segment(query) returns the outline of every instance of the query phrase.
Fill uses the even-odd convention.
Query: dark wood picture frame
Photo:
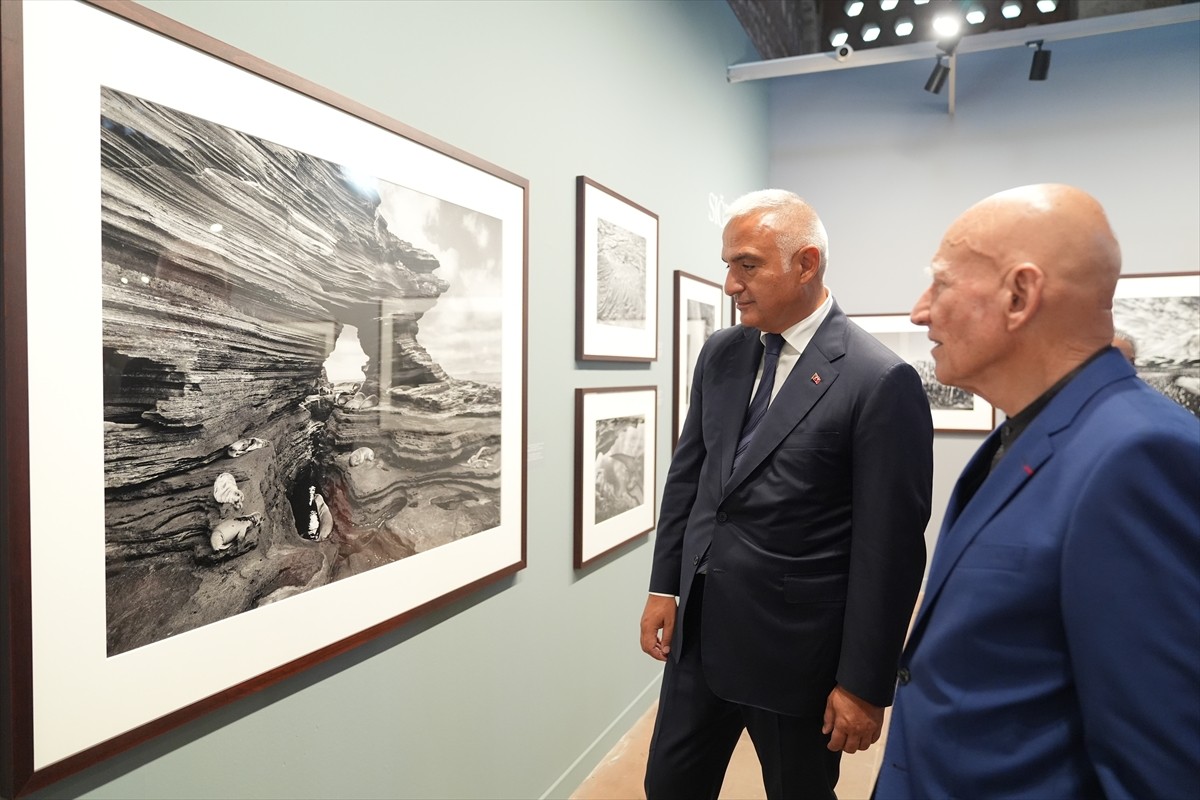
[[[582,361],[653,362],[658,357],[658,215],[584,175],[576,178],[576,359]]]
[[[574,567],[579,569],[649,533],[656,524],[656,496],[657,386],[649,385],[600,388],[577,388],[575,394],[575,518]]]
[[[677,269],[674,274],[674,336],[672,427],[672,445],[677,444],[690,402],[689,387],[700,346],[717,330],[725,326],[724,315],[728,310],[722,286],[717,283]],[[699,319],[688,311],[694,308],[700,312]],[[709,309],[708,316],[704,315],[704,309]]]
[[[21,797],[336,656],[526,567],[528,231],[529,181],[380,113],[133,3],[96,0],[59,4],[6,0],[0,4],[2,116],[3,343],[0,352],[0,479],[0,795]],[[296,196],[333,205],[364,163],[334,157],[353,140],[382,155],[378,181],[465,213],[486,216],[505,234],[497,250],[497,341],[505,349],[490,383],[444,376],[444,384],[475,385],[494,411],[471,408],[497,420],[489,439],[448,459],[460,467],[489,475],[500,522],[453,541],[454,550],[434,546],[324,585],[286,586],[267,603],[111,657],[113,621],[105,622],[106,551],[120,547],[109,539],[108,460],[100,441],[125,423],[100,424],[101,369],[87,366],[89,353],[101,354],[101,293],[97,268],[103,262],[105,304],[113,296],[109,276],[121,275],[137,288],[137,272],[110,251],[101,252],[99,143],[112,128],[96,125],[97,97],[110,88],[147,113],[197,122],[186,134],[202,140],[208,131],[230,130],[262,151],[323,169],[323,185]],[[376,398],[315,393],[304,400],[335,414],[354,408],[383,418],[391,405],[420,388],[395,374],[397,352],[381,350],[373,356],[376,371],[391,363]],[[208,646],[230,634],[257,642],[252,655],[224,646],[220,677],[182,680],[173,661],[198,637]],[[437,267],[436,255],[408,242],[377,213],[373,233],[395,257],[389,275],[418,262],[424,276]],[[235,483],[236,500],[193,499],[219,524],[236,520],[238,556],[272,552],[242,534],[256,525],[283,530],[278,521],[224,516],[244,496]],[[204,457],[237,473],[276,445],[251,436]],[[222,102],[270,110],[269,133],[224,119]],[[139,218],[150,233],[182,218],[168,203]],[[322,604],[366,609],[331,622],[309,614],[316,594]],[[187,534],[197,564],[217,563],[219,544]],[[406,594],[397,587],[400,570],[421,570],[429,586]],[[198,277],[197,248],[180,245],[172,265]],[[339,264],[360,256],[362,240],[332,238],[329,247],[355,250],[328,261]],[[124,691],[142,674],[161,677],[151,692]],[[55,697],[61,674],[81,681],[81,687]],[[190,283],[189,295],[207,303],[212,286]],[[236,83],[239,91],[206,94],[208,84]],[[73,610],[85,635],[61,626]],[[63,320],[81,332],[74,340],[63,339]],[[72,353],[67,369],[47,346]],[[291,267],[297,289],[314,279]],[[264,500],[239,479],[247,503]],[[252,176],[252,163],[236,162],[233,172]],[[390,469],[391,451],[381,453],[375,468]],[[224,253],[237,282],[238,253]],[[64,562],[47,563],[52,540]],[[75,469],[67,478],[52,476],[65,462]],[[67,201],[47,203],[47,185]],[[424,314],[438,294],[420,295]],[[143,133],[124,128],[117,135],[135,139]],[[160,321],[169,338],[173,322],[165,314]],[[126,87],[120,75],[145,74]],[[161,156],[169,150],[151,143],[147,151]],[[79,398],[67,415],[63,397]],[[336,456],[354,468],[353,452]],[[54,500],[70,490],[74,504]],[[46,424],[56,413],[63,430]],[[141,272],[146,286],[160,279]],[[327,180],[339,168],[344,182]]]

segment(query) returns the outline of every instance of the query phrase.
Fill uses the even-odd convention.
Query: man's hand
[[[824,715],[823,734],[832,734],[827,747],[830,751],[840,751],[851,754],[859,750],[866,750],[880,738],[885,709],[872,705],[847,691],[840,686],[835,686],[828,699]]]
[[[648,598],[640,623],[640,641],[643,652],[660,661],[666,661],[670,648],[677,612],[675,597],[655,595],[651,594]]]

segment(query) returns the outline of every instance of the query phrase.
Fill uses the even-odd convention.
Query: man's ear
[[[1005,311],[1007,319],[1007,330],[1013,331],[1028,323],[1036,314],[1040,306],[1044,289],[1044,274],[1036,264],[1026,262],[1014,267],[1005,278],[1005,288],[1008,294],[1008,303]]]
[[[796,251],[792,259],[792,268],[800,271],[801,282],[807,282],[818,275],[820,263],[820,251],[815,245],[809,245]]]

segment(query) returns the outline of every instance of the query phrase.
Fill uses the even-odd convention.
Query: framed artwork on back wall
[[[995,427],[995,410],[986,400],[967,391],[940,383],[935,375],[926,328],[913,324],[907,314],[885,314],[881,315],[851,315],[851,319],[914,367],[920,376],[931,407],[934,429],[943,432],[989,432]]]
[[[1200,272],[1133,275],[1122,276],[1118,281],[1114,298],[1113,313],[1116,335],[1132,347],[1132,362],[1140,378],[1200,417]]]
[[[723,313],[727,304],[721,285],[676,269],[674,276],[674,364],[673,376],[672,443],[677,442],[690,405],[691,383],[699,353],[707,338],[724,325]]]
[[[0,584],[9,625],[3,626],[0,710],[4,796],[20,796],[318,663],[525,566],[527,180],[132,3],[12,1],[3,3],[3,106],[4,498]]]

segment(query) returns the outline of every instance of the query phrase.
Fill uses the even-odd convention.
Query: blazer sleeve
[[[707,453],[702,431],[704,368],[714,344],[714,337],[710,337],[701,350],[694,373],[688,411],[670,465],[664,487],[656,532],[649,592],[678,595],[680,591],[681,558],[684,536],[691,511],[696,499],[701,472]]]
[[[1200,470],[1200,428],[1189,417],[1172,436],[1164,430],[1151,437],[1127,437],[1121,446],[1111,448],[1098,463],[1076,466],[1093,472],[1080,496],[1071,500],[1074,509],[1064,544],[1062,568],[1063,622],[1083,723],[1086,751],[1107,798],[1200,797],[1200,494],[1196,483]]]
[[[917,372],[908,363],[895,363],[882,376],[869,393],[855,423],[852,448],[852,515],[850,571],[837,681],[843,688],[877,706],[888,706],[892,701],[900,653],[925,568],[925,530],[931,512],[933,431],[929,404]]]

